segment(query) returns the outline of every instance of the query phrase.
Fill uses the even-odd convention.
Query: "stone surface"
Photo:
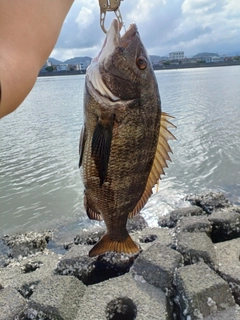
[[[207,214],[211,214],[214,210],[217,210],[221,208],[226,208],[231,206],[232,205],[228,199],[227,199],[223,193],[219,192],[216,193],[211,191],[206,193],[198,194],[191,194],[186,197],[186,200],[190,202],[193,205],[198,206],[204,210]]]
[[[126,275],[108,280],[88,287],[82,301],[76,320],[84,320],[86,319],[91,320],[118,319],[155,320],[170,320],[168,312],[168,306],[166,298],[164,294],[161,290],[154,287],[144,281],[142,277],[136,276],[134,278],[132,274],[126,274]],[[128,312],[128,318],[124,312]],[[125,308],[121,306],[125,303]]]
[[[184,217],[179,220],[177,224],[177,227],[179,233],[181,231],[186,232],[205,232],[210,238],[211,234],[212,228],[211,224],[207,218],[206,214],[205,216],[196,216]]]
[[[23,312],[27,307],[27,300],[24,299],[15,289],[10,287],[5,287],[7,288],[0,289],[0,320],[14,320],[18,319],[19,314]]]
[[[33,286],[37,284],[41,280],[48,276],[53,275],[58,262],[60,257],[52,252],[46,251],[44,253],[40,253],[28,258],[23,258],[20,260],[13,260],[8,266],[4,268],[0,268],[0,276],[2,287],[10,286],[18,290],[24,294],[29,295],[29,291],[33,290]],[[33,268],[29,268],[29,265],[35,266]],[[39,266],[35,269],[36,265]]]
[[[132,234],[131,235],[132,239],[144,250],[145,250],[149,247],[156,241],[158,241],[162,245],[171,246],[173,242],[173,231],[172,229],[155,227],[153,228],[148,227],[146,228],[140,232],[136,232]]]
[[[73,246],[64,256],[59,262],[56,269],[56,273],[63,275],[73,275],[80,279],[83,283],[88,285],[109,279],[110,278],[118,276],[128,272],[134,261],[137,257],[137,255],[131,255],[120,253],[108,252],[100,256],[91,258],[88,255],[89,249],[92,247],[88,246],[79,245],[77,246]]]
[[[188,232],[182,232],[178,235],[177,246],[176,248],[183,256],[186,264],[191,264],[195,263],[200,260],[202,260],[206,263],[214,267],[218,263],[214,246],[210,238],[203,232],[196,233]]]
[[[154,244],[141,254],[139,256],[135,262],[133,269],[137,274],[142,276],[147,282],[155,286],[160,288],[166,292],[171,289],[174,271],[174,270],[182,265],[183,259],[180,253],[172,249],[167,247],[156,241]]]
[[[201,319],[204,317],[229,308],[235,306],[235,303],[228,285],[227,283],[203,262],[198,262],[200,263],[179,268],[176,273],[176,283],[177,299],[181,309],[181,319]]]
[[[35,291],[30,298],[29,303],[29,307],[31,310],[31,312],[36,311],[41,313],[41,315],[45,315],[50,318],[56,320],[75,320],[81,303],[81,300],[85,292],[85,287],[82,282],[74,277],[70,276],[67,277],[54,275],[56,276],[47,277],[40,282],[37,287]]]
[[[219,263],[218,269],[220,274],[229,284],[235,298],[236,302],[240,305],[240,238],[215,244],[217,256]]]
[[[48,242],[52,236],[52,231],[45,231],[41,233],[31,232],[30,232],[23,234],[13,235],[11,236],[7,235],[3,237],[3,240],[5,244],[9,247],[9,256],[14,257],[22,256],[26,256],[30,254],[33,254],[37,252],[42,251],[47,247]]]
[[[176,226],[176,224],[180,218],[184,217],[197,216],[201,216],[206,214],[200,207],[196,206],[191,206],[189,207],[185,207],[176,209],[172,211],[166,216],[160,217],[158,222],[159,226],[164,227],[172,228]]]
[[[208,218],[212,225],[212,238],[213,242],[220,242],[233,239],[239,237],[240,237],[240,209],[237,207],[231,207],[223,209],[216,211],[214,211]]]
[[[81,245],[74,245],[70,250],[66,252],[66,253],[63,257],[59,262],[57,266],[56,271],[58,274],[65,275],[71,275],[75,276],[86,284],[87,283],[88,283],[91,277],[93,277],[94,272],[96,267],[96,263],[97,257],[91,258],[88,255],[89,249],[90,251],[91,246]]]
[[[235,306],[219,312],[215,313],[212,314],[206,317],[204,317],[204,320],[240,320],[240,308],[239,306]]]

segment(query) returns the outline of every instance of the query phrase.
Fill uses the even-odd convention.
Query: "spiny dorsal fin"
[[[156,151],[151,170],[149,174],[145,189],[142,196],[133,210],[129,215],[129,219],[130,218],[134,217],[144,206],[148,200],[152,193],[152,189],[159,181],[161,174],[165,174],[163,169],[168,166],[166,160],[171,161],[169,155],[172,151],[167,141],[171,139],[176,139],[174,135],[167,129],[170,127],[176,128],[168,119],[173,117],[163,112],[162,112],[161,116],[159,133],[157,146]]]

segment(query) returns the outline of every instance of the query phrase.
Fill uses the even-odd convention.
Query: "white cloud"
[[[89,25],[90,27],[94,20],[94,16],[91,10],[85,7],[83,7],[79,13],[75,21],[78,25],[79,29],[80,28],[86,29]]]
[[[120,10],[126,27],[134,21],[137,25],[143,42],[150,54],[165,55],[172,51],[179,50],[185,51],[186,56],[191,56],[199,52],[208,51],[223,53],[230,52],[240,52],[239,34],[240,34],[240,0],[153,0],[149,1],[145,0],[125,0],[121,2]],[[70,54],[95,56],[101,48],[105,36],[100,27],[100,8],[97,0],[75,0],[73,5],[67,17],[55,49],[54,54],[69,56]],[[107,13],[106,23],[105,23],[107,29],[115,15],[112,13]]]

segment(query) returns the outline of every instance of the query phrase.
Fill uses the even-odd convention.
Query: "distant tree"
[[[48,72],[52,72],[54,69],[54,67],[52,66],[49,66],[45,67],[45,70]]]
[[[163,64],[166,65],[170,65],[170,61],[164,61]]]
[[[197,60],[197,63],[206,63],[206,60]]]
[[[235,56],[234,55],[233,60],[240,60],[240,56]]]

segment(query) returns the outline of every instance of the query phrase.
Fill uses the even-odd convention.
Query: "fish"
[[[102,48],[98,55],[93,59],[86,72],[84,95],[84,119],[79,141],[79,165],[84,186],[84,204],[87,215],[91,219],[99,221],[104,220],[107,229],[106,233],[89,252],[90,257],[98,256],[107,252],[113,252],[131,254],[138,254],[140,249],[129,235],[126,226],[128,218],[132,218],[139,213],[153,193],[153,188],[159,181],[160,177],[164,172],[164,168],[168,166],[167,161],[171,161],[169,154],[173,153],[167,140],[176,138],[169,130],[175,127],[170,121],[172,117],[161,110],[161,102],[157,82],[153,68],[147,52],[141,40],[136,24],[132,23],[124,34],[120,36],[120,26],[118,20],[114,18],[108,31]]]

